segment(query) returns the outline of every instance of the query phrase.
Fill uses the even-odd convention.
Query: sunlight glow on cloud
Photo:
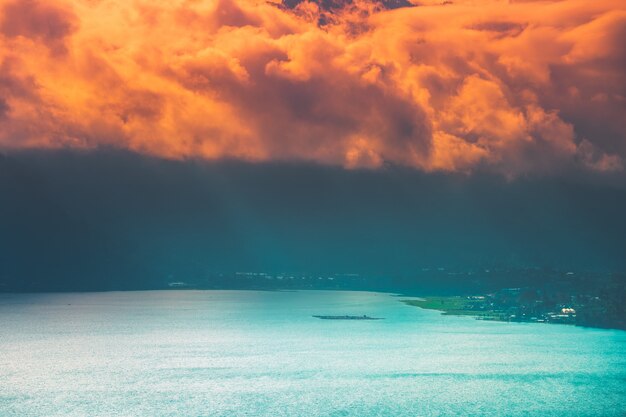
[[[418,6],[388,10],[361,0],[327,14],[321,24],[319,5],[305,1],[291,10],[272,3],[241,0],[194,1],[86,0],[0,0],[0,149],[73,147],[78,148],[116,147],[169,158],[234,158],[252,161],[301,160],[349,167],[378,167],[389,162],[428,171],[471,171],[481,168],[512,176],[530,172],[548,172],[574,166],[603,171],[622,170],[626,153],[626,3],[618,0],[569,0],[553,2],[496,1],[414,2]]]

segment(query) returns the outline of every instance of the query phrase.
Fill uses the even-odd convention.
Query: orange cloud
[[[591,170],[621,170],[626,156],[626,50],[626,5],[619,0],[536,2],[485,0],[447,2],[427,1],[416,7],[383,10],[378,4],[360,0],[324,16],[317,5],[306,1],[292,9],[254,0],[171,1],[113,0],[0,0],[0,147],[6,149],[72,147],[83,148],[118,147],[170,158],[235,158],[253,161],[302,160],[353,167],[377,167],[389,162],[419,169],[470,172],[476,169],[491,169],[509,176],[579,165]]]

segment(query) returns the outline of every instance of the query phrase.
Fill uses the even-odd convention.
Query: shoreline
[[[479,311],[465,308],[461,303],[465,301],[463,296],[447,296],[445,297],[421,297],[421,299],[405,299],[400,301],[409,306],[416,307],[428,310],[441,311],[441,315],[454,316],[464,316],[471,317],[477,320],[505,322],[528,323],[549,323],[545,321],[531,320],[511,320],[509,316],[504,312],[494,311],[495,310]],[[567,324],[572,325],[575,323],[550,323],[553,324]]]
[[[559,324],[585,328],[602,329],[608,329],[626,331],[626,329],[618,327],[583,324],[576,322],[576,315],[536,316],[530,316],[530,317],[514,315],[509,312],[501,310],[485,308],[485,304],[482,299],[477,297],[465,296],[432,296],[410,299],[405,299],[399,300],[404,304],[412,307],[416,307],[428,310],[440,311],[442,315],[472,317],[477,320],[493,321],[513,323]],[[557,317],[551,320],[550,317]]]

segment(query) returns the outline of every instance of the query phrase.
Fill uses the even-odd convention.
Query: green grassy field
[[[471,300],[466,297],[456,296],[448,296],[446,297],[427,297],[420,300],[402,300],[405,304],[422,308],[442,311],[442,314],[451,315],[465,315],[485,319],[498,320],[503,319],[502,314],[496,311],[478,308],[483,302],[479,300]]]

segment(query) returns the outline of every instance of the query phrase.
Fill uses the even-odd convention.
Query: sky
[[[165,158],[238,159],[248,161],[305,161],[349,168],[377,168],[390,163],[428,172],[472,172],[485,169],[511,178],[529,173],[554,172],[575,168],[591,171],[623,171],[626,154],[626,49],[626,6],[622,0],[505,1],[493,0],[427,0],[392,9],[368,1],[312,3],[292,1],[284,5],[267,1],[227,0],[0,0],[0,145],[3,149],[62,148],[95,149],[113,147]]]
[[[408,276],[425,267],[482,268],[494,266],[626,271],[626,12],[624,1],[386,0],[382,3],[360,0],[285,1],[223,0],[0,0],[0,288],[24,288],[38,281],[45,288],[103,288],[139,287],[209,271],[265,270],[270,271],[351,272],[381,276]]]

